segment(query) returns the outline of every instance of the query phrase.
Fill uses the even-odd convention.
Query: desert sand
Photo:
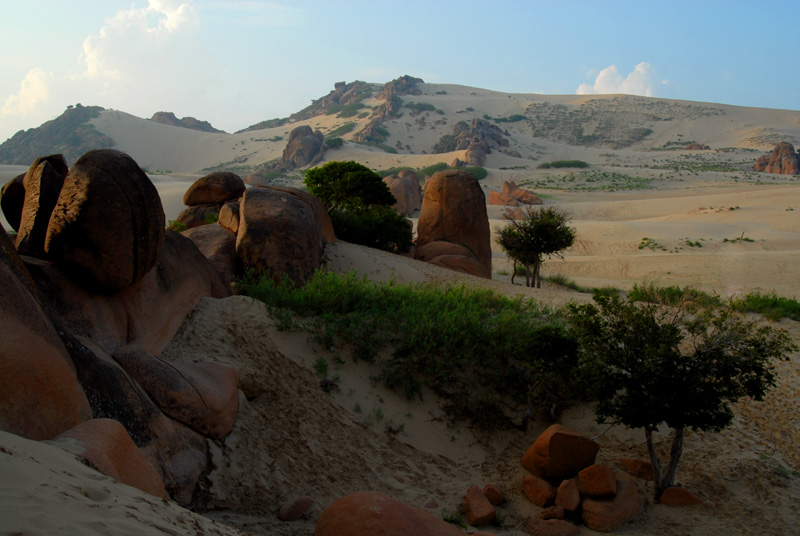
[[[221,300],[203,299],[161,357],[181,361],[213,359],[246,367],[245,381],[261,382],[265,394],[249,401],[241,397],[242,409],[231,436],[212,445],[215,466],[209,477],[213,509],[201,516],[109,480],[54,446],[0,433],[0,532],[19,534],[238,534],[236,527],[253,534],[312,534],[317,516],[335,498],[359,490],[378,490],[439,516],[455,511],[469,485],[495,483],[505,491],[508,501],[499,508],[505,524],[488,532],[521,536],[521,520],[540,511],[522,498],[520,457],[549,422],[536,422],[527,432],[503,431],[485,435],[462,424],[448,425],[432,393],[413,402],[370,381],[371,369],[350,359],[347,348],[322,348],[305,333],[278,331],[262,305],[242,296]],[[625,290],[643,282],[696,287],[725,297],[757,290],[800,299],[800,179],[749,172],[748,165],[774,145],[774,136],[800,137],[800,113],[665,101],[679,107],[717,107],[726,114],[665,122],[646,143],[615,151],[564,145],[531,137],[523,123],[508,123],[513,145],[522,158],[494,153],[487,158],[488,177],[481,182],[486,192],[500,189],[504,180],[513,180],[570,212],[578,238],[574,247],[542,265],[544,276],[561,275],[585,288],[612,286]],[[644,535],[794,534],[800,514],[800,437],[797,408],[800,397],[800,354],[779,365],[778,384],[762,402],[739,402],[733,425],[721,433],[688,433],[677,479],[704,501],[701,505],[678,509],[652,504],[652,486],[639,482],[644,499],[641,511],[615,534]],[[144,167],[159,190],[168,220],[180,213],[185,188],[209,169],[227,162],[259,163],[279,157],[294,124],[267,130],[230,135],[184,131],[108,110],[94,124]],[[403,165],[417,168],[463,156],[463,151],[444,155],[422,154],[471,107],[476,115],[509,116],[536,102],[579,104],[589,97],[512,95],[459,86],[423,84],[423,95],[412,100],[436,104],[450,125],[435,125],[407,115],[388,125],[393,140],[411,148],[397,155],[349,143],[326,154],[326,160],[356,160],[378,170]],[[397,256],[341,242],[326,249],[327,267],[341,273],[355,271],[373,280],[477,285],[510,295],[521,294],[553,304],[591,300],[591,296],[547,281],[538,290],[510,284],[510,263],[495,245],[491,282]],[[647,459],[642,431],[597,426],[590,406],[581,404],[564,411],[559,421],[595,439],[602,445],[598,459],[612,464],[621,457]],[[594,170],[648,180],[643,188],[601,188],[574,170],[536,170],[537,162],[571,158],[588,161]],[[285,502],[305,494],[316,500],[307,518],[290,524],[277,521],[276,510]],[[730,151],[650,151],[679,135]],[[339,379],[340,390],[327,395],[319,387],[313,364],[323,357]],[[345,122],[335,116],[320,116],[301,123],[329,131]],[[800,342],[800,323],[785,319],[772,326],[786,329]],[[493,230],[503,226],[501,206],[487,208]],[[0,182],[25,171],[24,167],[0,166]],[[685,163],[726,164],[735,171],[704,170]],[[300,186],[300,170],[281,181]],[[598,534],[583,527],[582,534]]]

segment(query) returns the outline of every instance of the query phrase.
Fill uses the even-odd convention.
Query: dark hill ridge
[[[205,132],[216,133],[225,133],[224,131],[216,129],[208,121],[202,121],[190,116],[179,119],[171,112],[160,111],[155,113],[150,119],[152,121],[172,126]]]
[[[104,108],[97,106],[84,106],[78,104],[69,107],[57,118],[46,122],[39,127],[18,132],[0,146],[0,163],[12,165],[29,165],[41,154],[63,154],[68,162],[73,162],[90,149],[109,148],[114,146],[114,140],[98,131],[89,121],[100,115]]]

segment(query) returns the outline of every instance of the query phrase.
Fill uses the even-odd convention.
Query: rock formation
[[[223,205],[229,201],[234,201],[241,197],[245,190],[245,184],[239,176],[230,172],[214,172],[199,179],[193,183],[184,195],[183,201],[187,207],[177,216],[176,221],[185,225],[189,229],[212,223],[218,219]]]
[[[382,124],[387,120],[397,115],[403,105],[400,95],[421,95],[421,90],[417,87],[417,83],[423,83],[422,79],[412,77],[407,74],[385,84],[382,92],[376,98],[385,101],[373,112],[374,117],[360,130],[354,134],[352,139],[357,142],[373,143],[386,141],[386,137],[380,130]]]
[[[65,178],[69,170],[63,155],[58,154],[41,157],[35,160],[25,175],[22,182],[25,194],[16,243],[17,250],[20,254],[33,256],[41,258],[45,257],[45,240],[49,223],[63,186]]]
[[[469,165],[484,165],[480,163],[474,163],[485,159],[486,154],[491,154],[491,150],[498,150],[509,146],[508,133],[486,119],[474,118],[469,125],[463,121],[458,122],[454,127],[453,134],[445,136],[432,148],[431,153],[443,153],[464,150],[473,153],[473,161],[471,161],[468,153],[466,158]]]
[[[450,267],[477,264],[481,277],[491,278],[491,238],[484,194],[475,176],[463,170],[446,170],[435,173],[427,184],[417,228],[418,237],[416,258],[420,259],[420,252],[428,244],[434,242],[448,242],[461,246],[469,251],[470,255],[457,255],[462,259],[429,258],[428,262],[436,263],[436,259]]]
[[[800,152],[795,152],[793,144],[783,141],[776,145],[771,154],[759,157],[754,166],[755,171],[765,172],[774,174],[795,175],[800,174]]]
[[[15,232],[19,230],[25,198],[25,189],[23,183],[25,173],[15,177],[5,184],[0,191],[0,208],[9,224]]]
[[[162,112],[157,112],[149,119],[152,121],[172,126],[205,132],[216,133],[223,133],[225,132],[214,128],[208,121],[201,121],[193,117],[186,117],[179,119],[171,112]]]
[[[287,145],[283,153],[281,161],[283,169],[293,169],[316,163],[320,161],[326,148],[323,135],[319,130],[314,131],[307,125],[297,127],[291,131]]]
[[[390,175],[384,178],[383,182],[387,185],[398,202],[393,206],[398,213],[409,216],[421,209],[422,203],[422,193],[416,173],[411,170],[404,170],[395,175]]]

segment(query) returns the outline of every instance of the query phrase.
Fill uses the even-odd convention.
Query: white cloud
[[[42,104],[47,102],[49,98],[49,87],[55,77],[50,73],[47,73],[38,67],[29,72],[21,83],[19,93],[9,96],[6,100],[1,111],[2,115],[15,115],[17,116],[29,114]]]
[[[650,64],[646,62],[641,62],[624,78],[615,65],[610,65],[598,73],[593,84],[584,83],[580,85],[576,91],[577,94],[612,94],[617,93],[648,96],[653,96],[653,70]]]

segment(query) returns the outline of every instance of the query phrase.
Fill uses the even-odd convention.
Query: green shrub
[[[334,138],[326,139],[325,142],[328,147],[334,149],[342,147],[345,141],[341,138],[338,137]]]
[[[434,105],[427,103],[420,103],[408,102],[402,107],[407,108],[414,110],[418,113],[421,113],[427,111],[433,111],[436,109]]]
[[[341,136],[346,134],[352,131],[357,124],[353,122],[349,122],[329,132],[325,136],[325,138],[333,138]]]
[[[418,169],[418,175],[422,177],[430,176],[437,172],[442,170],[449,169],[449,165],[443,162],[440,162],[435,164]]]
[[[734,310],[745,312],[753,312],[761,314],[771,320],[776,321],[785,317],[796,321],[800,321],[800,302],[793,298],[780,297],[774,292],[766,294],[758,292],[752,292],[743,297],[732,300],[731,305]]]
[[[502,117],[494,118],[494,121],[500,123],[513,122],[517,122],[526,119],[525,115],[518,114],[514,114],[508,117]]]
[[[462,169],[469,172],[473,174],[478,180],[482,180],[488,176],[488,172],[485,168],[478,166],[469,166]]]
[[[189,229],[187,225],[183,223],[176,220],[169,220],[167,228],[175,232],[181,233]]]
[[[468,420],[484,428],[528,422],[522,415],[539,407],[543,413],[584,389],[576,385],[577,345],[557,311],[529,299],[509,298],[486,289],[462,285],[442,287],[426,284],[373,283],[352,273],[345,275],[319,271],[303,287],[297,288],[289,282],[276,283],[267,275],[256,281],[251,277],[240,284],[248,295],[265,302],[271,314],[280,309],[289,309],[295,313],[302,328],[311,332],[327,347],[337,343],[351,345],[355,358],[374,362],[379,371],[375,379],[412,397],[419,397],[425,385],[445,400],[445,409],[451,418]]]
[[[652,283],[640,286],[636,283],[632,289],[628,294],[628,299],[632,302],[640,302],[655,303],[663,305],[678,305],[687,302],[693,302],[694,304],[708,306],[718,306],[722,303],[718,296],[709,294],[703,291],[687,287],[671,286],[659,287]]]
[[[542,163],[537,167],[541,169],[560,168],[586,168],[590,166],[587,162],[579,160],[557,160],[555,161]]]
[[[205,213],[204,216],[204,220],[206,224],[212,224],[218,222],[219,218],[219,214],[217,213]]]
[[[387,206],[374,206],[364,210],[343,212],[335,210],[330,212],[332,222],[336,236],[345,241],[390,252],[401,253],[407,252],[412,244],[412,230],[407,219],[392,208]]]

